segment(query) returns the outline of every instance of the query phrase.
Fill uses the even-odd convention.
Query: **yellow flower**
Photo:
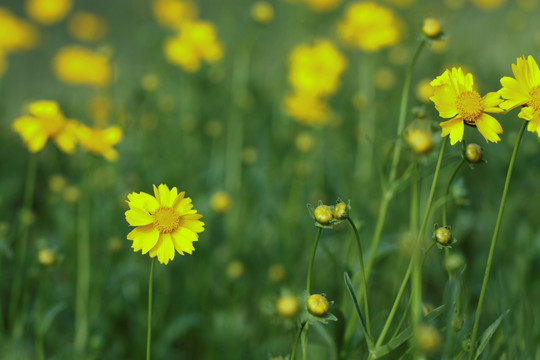
[[[232,206],[232,201],[231,197],[227,192],[223,191],[216,191],[212,196],[210,200],[210,206],[211,208],[214,212],[222,214],[228,212]]]
[[[107,25],[104,19],[101,17],[91,13],[83,11],[80,11],[73,14],[68,21],[68,32],[75,38],[83,41],[92,42],[98,41],[104,37],[107,31]]]
[[[515,78],[506,76],[501,79],[502,90],[497,91],[504,100],[499,106],[506,111],[513,109],[519,106],[523,106],[518,116],[523,119],[529,120],[527,131],[536,132],[540,138],[540,70],[534,58],[530,54],[526,60],[525,57],[518,58],[516,64],[512,64],[512,70]]]
[[[284,295],[279,298],[276,303],[276,307],[277,313],[281,316],[285,318],[290,318],[294,317],[298,313],[300,309],[300,305],[297,297],[289,294],[290,295]]]
[[[346,59],[329,40],[318,40],[311,46],[307,44],[298,45],[291,53],[289,57],[289,73],[288,78],[289,82],[297,92],[314,95],[328,95],[333,93],[337,90],[339,83],[339,77],[346,67],[347,63]]]
[[[106,56],[91,51],[85,48],[78,46],[68,46],[59,50],[53,61],[53,67],[56,74],[60,80],[73,85],[87,85],[97,87],[102,87],[108,85],[111,79],[111,68],[108,60]]]
[[[75,150],[76,140],[75,134],[77,127],[76,121],[65,119],[57,103],[53,101],[44,101],[32,102],[28,107],[29,115],[20,117],[15,120],[12,127],[22,138],[30,152],[38,152],[44,147],[48,139],[52,138],[58,147],[64,152],[71,153]]]
[[[193,207],[191,198],[185,196],[185,191],[178,194],[176,186],[170,189],[162,183],[159,187],[153,186],[155,196],[142,192],[129,194],[127,202],[130,208],[125,214],[127,222],[135,228],[127,235],[127,239],[133,241],[132,247],[135,252],[142,250],[142,254],[149,253],[150,257],[157,257],[160,263],[166,264],[175,257],[175,250],[182,255],[186,252],[190,254],[194,251],[193,242],[198,241],[198,233],[204,231],[204,223],[198,219],[202,217]]]
[[[104,129],[90,128],[83,124],[79,124],[77,131],[77,138],[81,146],[87,150],[97,155],[101,155],[109,161],[116,161],[118,158],[118,152],[112,147],[121,141],[123,136],[122,130],[117,126],[112,126]]]
[[[194,72],[200,68],[200,63],[203,60],[209,63],[214,63],[220,60],[223,56],[223,47],[217,38],[217,34],[215,28],[211,23],[204,21],[187,21],[180,24],[178,34],[174,37],[168,39],[165,44],[164,49],[167,60],[182,67],[185,71]]]
[[[420,101],[428,103],[430,101],[430,97],[433,96],[433,88],[430,84],[431,80],[426,78],[424,78],[419,81],[416,88],[416,96]]]
[[[504,5],[505,1],[506,0],[471,0],[476,6],[484,10],[494,10]]]
[[[0,49],[7,52],[14,51],[28,50],[33,48],[36,45],[38,34],[35,28],[27,22],[16,17],[6,8],[0,7]]]
[[[496,92],[491,92],[482,97],[473,89],[473,78],[472,74],[463,72],[461,68],[452,68],[451,71],[447,69],[443,74],[434,79],[431,83],[434,89],[434,95],[430,98],[435,104],[435,106],[442,118],[452,118],[449,120],[441,123],[442,131],[441,137],[449,135],[452,146],[458,141],[462,141],[464,132],[464,124],[471,126],[476,127],[486,140],[488,142],[498,142],[500,139],[498,135],[502,133],[503,129],[496,119],[486,113],[501,113],[502,111],[498,106],[502,101]]]
[[[425,130],[421,129],[411,129],[405,133],[405,139],[410,148],[418,155],[423,155],[429,153],[433,147],[433,141],[431,135],[431,133]]]
[[[299,122],[306,125],[318,126],[326,124],[328,122],[330,115],[330,110],[326,102],[318,97],[308,94],[298,93],[285,97],[284,104],[286,114],[292,117]]]
[[[153,8],[154,16],[160,25],[167,27],[176,29],[185,21],[191,21],[197,18],[198,9],[194,3],[190,1],[176,0],[153,0]]]
[[[71,0],[26,0],[25,5],[26,12],[31,19],[44,25],[50,25],[61,21],[67,14],[70,11],[73,4]]]
[[[345,43],[351,46],[358,47],[367,52],[374,52],[386,47],[396,44],[400,39],[402,31],[402,24],[393,12],[388,8],[381,6],[374,2],[359,2],[349,5],[346,11],[345,16],[338,25],[338,34]]]
[[[252,17],[254,21],[260,24],[269,24],[274,18],[274,10],[271,4],[265,1],[258,1],[252,5],[250,12]]]
[[[316,11],[321,11],[319,12],[328,11],[334,9],[341,1],[342,0],[303,0],[303,2],[307,4],[310,8]]]

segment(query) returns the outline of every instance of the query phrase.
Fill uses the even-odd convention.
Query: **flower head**
[[[31,114],[17,118],[12,125],[13,129],[20,135],[28,148],[30,152],[38,152],[44,147],[48,139],[52,138],[56,144],[63,152],[71,153],[75,150],[77,122],[73,120],[66,120],[56,102],[43,100],[31,103],[28,107],[28,112]]]
[[[442,128],[442,137],[449,135],[452,146],[458,141],[462,141],[464,132],[464,124],[471,126],[476,127],[487,141],[498,142],[500,139],[498,135],[502,133],[503,129],[496,119],[486,113],[501,113],[502,111],[498,106],[502,101],[497,93],[491,92],[483,97],[473,88],[473,79],[472,74],[463,72],[461,68],[452,68],[451,70],[447,70],[431,82],[431,85],[434,89],[434,95],[430,98],[434,103],[441,117],[451,119],[440,124]]]
[[[101,54],[93,52],[85,48],[78,46],[68,46],[61,49],[56,55],[53,61],[53,68],[58,78],[63,82],[74,85],[87,85],[97,87],[102,87],[108,85],[111,79],[112,73],[110,65],[107,57]]]
[[[251,16],[255,22],[265,25],[271,23],[274,18],[274,9],[270,3],[266,1],[257,1],[252,5],[250,10]]]
[[[522,57],[518,58],[516,64],[512,64],[512,70],[515,78],[505,76],[500,80],[503,87],[498,92],[504,100],[499,106],[506,111],[513,109],[519,106],[523,106],[518,116],[523,119],[528,120],[528,131],[536,132],[540,138],[540,70],[535,60],[531,55],[526,58]]]
[[[159,23],[163,26],[176,29],[185,21],[190,21],[196,19],[198,11],[197,6],[192,1],[180,0],[154,0],[152,5],[154,16]]]
[[[6,8],[0,7],[0,50],[7,52],[12,51],[28,50],[34,47],[37,42],[38,34],[35,28],[28,22],[16,17]]]
[[[81,146],[94,154],[101,155],[106,159],[110,161],[116,161],[118,157],[118,152],[112,147],[121,141],[123,136],[122,130],[117,126],[112,126],[104,129],[94,128],[90,128],[83,124],[79,124],[77,131],[77,138]]]
[[[84,11],[78,11],[70,17],[68,24],[68,31],[76,39],[88,42],[94,42],[103,38],[107,31],[107,22],[101,17],[92,13]]]
[[[330,308],[330,303],[324,295],[318,294],[313,294],[308,297],[307,302],[307,308],[310,313],[316,316],[323,316],[327,314]]]
[[[50,25],[61,21],[71,9],[73,2],[72,0],[26,0],[25,7],[28,16],[35,21],[44,25]]]
[[[186,252],[190,254],[194,251],[193,242],[198,241],[198,233],[204,231],[204,223],[198,219],[202,217],[193,207],[191,198],[185,196],[184,192],[178,194],[176,186],[170,189],[162,183],[159,187],[153,186],[155,196],[142,192],[129,194],[127,202],[130,208],[125,214],[127,222],[135,228],[127,235],[127,239],[133,241],[132,247],[135,252],[142,250],[143,254],[149,253],[150,257],[157,257],[160,263],[165,264],[174,259],[176,251],[182,255]]]

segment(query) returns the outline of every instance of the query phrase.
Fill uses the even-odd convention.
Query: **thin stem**
[[[410,214],[410,230],[414,235],[418,229],[419,204],[419,182],[418,165],[418,161],[416,157],[415,157],[413,165],[412,175],[411,179],[412,179],[411,189]]]
[[[527,126],[527,121],[524,121],[515,144],[508,169],[497,218],[492,238],[484,276],[476,313],[475,321],[471,337],[470,346],[469,359],[471,360],[475,358],[476,340],[478,331],[479,321],[481,314],[486,290],[491,268],[495,246],[497,241],[502,219],[511,178],[518,150],[525,130]]]
[[[314,244],[312,250],[310,261],[308,269],[307,279],[306,288],[308,294],[311,294],[311,278],[313,265],[316,252],[320,237],[322,230],[323,229],[319,227],[317,233]]]
[[[362,289],[364,301],[364,310],[366,321],[366,328],[367,334],[370,338],[371,336],[369,310],[367,292],[367,283],[365,275],[365,269],[363,257],[363,253],[360,239],[358,231],[353,221],[348,216],[347,219],[351,226],[354,232],[358,248],[360,265],[361,276],[362,284]]]
[[[445,192],[445,198],[444,196],[445,201],[443,207],[442,215],[443,219],[443,226],[447,226],[448,225],[447,220],[447,205],[449,201],[449,195],[451,186],[459,170],[464,163],[465,161],[463,157],[462,157],[460,161],[456,166],[450,178],[449,179]]]
[[[155,256],[152,260],[151,265],[149,278],[148,299],[148,320],[147,337],[146,356],[146,360],[150,360],[151,346],[151,339],[152,317],[152,311],[153,289],[153,279],[154,267],[156,259]]]
[[[306,324],[305,320],[301,325],[296,335],[292,350],[291,355],[291,360],[294,360],[295,358],[298,341]]]

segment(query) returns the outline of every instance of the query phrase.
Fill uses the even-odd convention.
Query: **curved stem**
[[[151,344],[152,312],[153,289],[153,275],[155,262],[156,258],[154,257],[152,260],[149,278],[148,303],[148,318],[147,339],[146,360],[150,359],[151,348]]]
[[[471,337],[469,357],[470,360],[474,359],[475,355],[477,333],[485,295],[495,248],[500,228],[511,178],[520,143],[527,125],[527,121],[524,121],[515,144],[509,165],[504,186],[497,218],[492,238],[484,276],[476,313],[475,321]]]
[[[316,252],[318,244],[322,230],[319,226],[318,230],[314,244],[312,250],[311,257],[308,269],[307,280],[306,289],[309,295],[310,294],[312,293],[310,291],[311,287],[311,278],[313,265]]]
[[[367,292],[367,283],[365,275],[365,270],[363,257],[363,253],[360,239],[358,231],[353,221],[347,216],[347,219],[351,226],[354,232],[358,248],[360,265],[361,276],[362,284],[362,288],[364,303],[364,310],[366,321],[366,328],[367,334],[370,338],[371,336],[369,310]]]
[[[301,325],[296,335],[292,350],[291,356],[291,360],[293,360],[295,359],[297,344],[305,325],[307,325],[306,324],[305,320]]]
[[[443,219],[443,226],[447,226],[447,206],[449,199],[449,194],[451,186],[459,170],[464,163],[465,161],[463,157],[462,157],[460,161],[456,166],[448,182],[445,192],[445,200],[444,202],[442,215]]]

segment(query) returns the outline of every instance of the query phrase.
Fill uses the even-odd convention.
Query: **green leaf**
[[[510,310],[508,309],[502,314],[485,330],[480,339],[479,344],[477,348],[475,356],[475,360],[479,358],[479,357],[486,347],[494,333],[496,331],[500,324],[503,318],[508,314]]]
[[[362,330],[365,336],[368,347],[370,351],[370,353],[373,348],[373,341],[371,337],[366,330],[366,324],[360,309],[355,292],[354,291],[350,278],[347,272],[344,273],[344,278],[346,286],[352,299],[356,309],[358,315],[360,319],[360,323],[362,328]],[[364,295],[367,296],[367,294]]]

